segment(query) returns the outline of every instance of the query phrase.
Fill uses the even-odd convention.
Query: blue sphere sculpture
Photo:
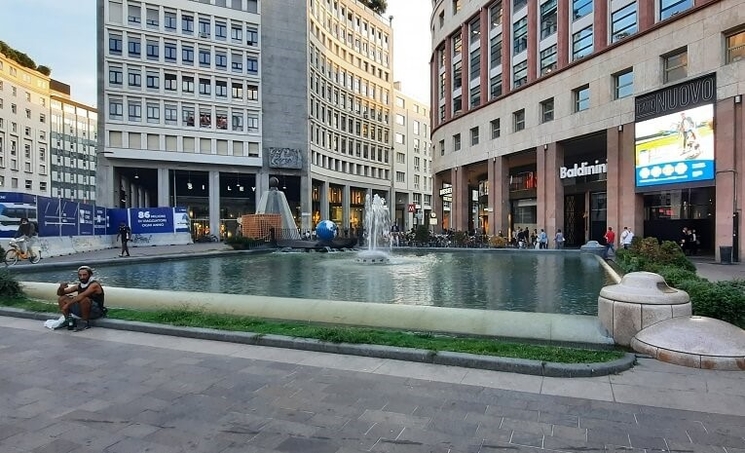
[[[333,221],[327,220],[323,220],[317,224],[316,229],[316,234],[319,239],[327,241],[330,241],[334,239],[337,229],[337,225]]]

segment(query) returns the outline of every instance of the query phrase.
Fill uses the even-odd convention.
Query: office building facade
[[[394,91],[393,146],[394,158],[393,181],[395,207],[393,221],[402,231],[424,225],[428,227],[432,224],[432,152],[429,142],[429,106],[406,95],[402,91],[400,83],[396,82]]]
[[[220,0],[201,1],[169,0],[138,2],[127,0],[99,0],[99,102],[101,106],[98,174],[99,192],[111,204],[119,206],[188,206],[195,236],[220,233],[221,238],[229,235],[238,216],[254,212],[261,195],[269,186],[269,177],[277,177],[286,195],[298,228],[311,229],[320,219],[331,219],[347,229],[361,227],[365,196],[375,190],[389,198],[391,163],[390,111],[392,86],[390,64],[392,42],[389,23],[356,1],[327,3],[310,0],[300,8],[294,1]]]
[[[546,228],[550,235],[563,228],[568,245],[578,246],[591,239],[600,239],[607,228],[631,228],[637,235],[680,240],[682,228],[697,229],[701,249],[719,254],[721,246],[733,246],[736,260],[743,248],[738,239],[743,191],[741,150],[743,141],[742,91],[745,78],[745,2],[738,0],[510,0],[479,2],[436,0],[432,17],[433,49],[431,64],[435,191],[434,210],[441,219],[440,227],[463,230],[481,227],[492,234],[521,227]]]

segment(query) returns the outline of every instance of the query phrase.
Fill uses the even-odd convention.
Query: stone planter
[[[601,291],[598,300],[598,316],[602,325],[607,329],[617,344],[625,346],[629,346],[633,337],[641,330],[658,322],[674,318],[691,316],[692,309],[688,293],[669,287],[660,275],[647,272],[634,272],[624,276],[620,283],[604,287]]]

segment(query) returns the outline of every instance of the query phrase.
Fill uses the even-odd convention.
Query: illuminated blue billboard
[[[715,176],[714,149],[714,108],[713,103],[688,110],[678,112],[640,122],[635,125],[636,171],[636,187],[675,183],[713,180]]]
[[[635,102],[635,182],[637,188],[682,183],[713,181],[715,177],[714,142],[715,144],[714,105],[716,101],[716,74],[712,73],[636,97]]]

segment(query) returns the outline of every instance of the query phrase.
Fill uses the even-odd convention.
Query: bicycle
[[[26,241],[24,238],[19,238],[10,240],[9,245],[10,249],[6,251],[5,258],[4,259],[6,266],[11,266],[16,264],[20,260],[28,259],[33,264],[38,263],[41,259],[41,253],[35,253],[29,243],[26,252],[21,250],[20,244]]]

